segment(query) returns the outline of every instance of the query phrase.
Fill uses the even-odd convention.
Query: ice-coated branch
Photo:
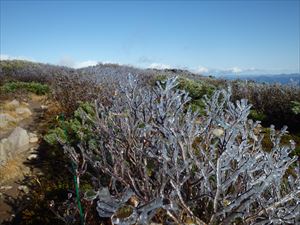
[[[277,131],[271,126],[271,141],[273,145],[272,151],[268,152],[263,149],[259,122],[254,122],[248,119],[251,107],[245,99],[231,103],[231,90],[218,90],[210,97],[205,97],[206,114],[200,116],[197,112],[193,112],[188,105],[190,98],[185,91],[178,90],[176,78],[169,79],[163,83],[159,83],[152,89],[138,87],[135,77],[129,77],[127,84],[123,85],[110,106],[95,104],[96,117],[91,119],[93,125],[90,139],[96,142],[96,148],[92,149],[85,143],[81,143],[80,150],[75,153],[73,148],[66,152],[72,160],[79,158],[81,162],[87,162],[92,170],[88,172],[93,176],[95,194],[91,201],[97,201],[97,211],[101,217],[110,217],[115,224],[148,224],[159,214],[174,223],[185,224],[190,219],[196,224],[229,224],[239,220],[247,224],[299,224],[300,180],[295,164],[296,158],[290,155],[294,145],[282,146],[280,141],[286,130]],[[122,214],[125,209],[126,217]]]

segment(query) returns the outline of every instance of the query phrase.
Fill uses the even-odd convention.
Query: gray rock
[[[4,128],[9,125],[7,124],[10,122],[17,122],[17,119],[7,113],[1,113],[0,116],[0,128]]]
[[[18,102],[16,99],[6,104],[5,108],[12,109],[14,109],[20,106],[19,100]]]
[[[12,132],[8,138],[9,141],[11,142],[12,146],[13,149],[11,150],[16,150],[29,144],[29,136],[26,130],[20,127],[16,127],[13,132]]]
[[[2,129],[8,126],[8,122],[5,120],[1,120],[0,118],[0,128]]]
[[[29,144],[29,136],[27,132],[27,131],[20,127],[18,127],[14,129],[14,130],[10,135],[8,138],[3,138],[0,142],[0,165],[4,165],[7,161],[7,160],[12,158],[15,154],[17,151],[26,146]]]

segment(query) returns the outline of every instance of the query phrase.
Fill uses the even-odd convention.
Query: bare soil
[[[0,168],[0,224],[4,221],[9,220],[13,218],[16,211],[11,203],[15,199],[24,193],[17,188],[22,184],[23,184],[25,179],[34,179],[36,174],[41,173],[33,164],[38,163],[38,159],[29,160],[27,159],[30,154],[36,153],[40,150],[39,147],[39,143],[38,143],[28,145],[25,150],[12,160],[7,163],[5,167]],[[31,110],[32,114],[30,117],[19,122],[7,130],[0,132],[0,138],[4,138],[8,136],[17,125],[25,129],[29,132],[34,132],[39,135],[39,140],[43,139],[42,138],[42,134],[48,129],[49,123],[49,115],[41,106],[48,103],[46,98],[30,94],[25,95],[17,96],[7,96],[7,98],[0,100],[0,105],[7,101],[11,101],[15,99],[21,102],[27,101],[28,105],[27,107]],[[33,163],[29,161],[34,161]]]

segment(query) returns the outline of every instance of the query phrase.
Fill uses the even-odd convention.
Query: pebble
[[[45,110],[48,109],[48,106],[44,105],[41,105],[41,109]]]
[[[32,154],[28,156],[27,159],[30,160],[37,159],[38,157],[38,155],[36,154]]]
[[[29,188],[25,185],[20,185],[18,188],[18,190],[22,191],[26,194],[30,193],[29,192]]]
[[[13,188],[14,187],[10,186],[6,185],[7,186],[0,186],[0,190],[4,190],[5,192],[5,190],[9,190]]]
[[[34,143],[38,142],[38,138],[36,137],[31,137],[29,140],[30,143]]]

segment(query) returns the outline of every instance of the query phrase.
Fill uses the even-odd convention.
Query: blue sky
[[[283,73],[300,72],[299,64],[300,20],[300,2],[296,0],[242,1],[132,1],[36,1],[1,1],[1,58],[21,58],[50,63],[79,67],[95,64],[97,62],[113,62],[143,67],[168,67],[187,68],[194,71],[216,74],[221,73],[251,74],[258,73]]]

